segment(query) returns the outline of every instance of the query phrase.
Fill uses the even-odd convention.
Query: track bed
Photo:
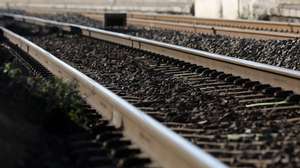
[[[24,25],[20,27],[14,25],[13,30],[25,36],[32,41],[97,81],[145,112],[158,120],[227,164],[234,167],[299,167],[299,136],[300,112],[299,97],[275,88],[228,75],[222,73],[161,56],[102,41],[62,32],[53,32],[33,26]]]

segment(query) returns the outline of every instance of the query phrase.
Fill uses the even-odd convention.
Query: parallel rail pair
[[[112,124],[118,128],[122,128],[126,136],[132,140],[136,144],[156,162],[163,167],[171,168],[176,167],[186,168],[197,167],[209,168],[218,167],[223,168],[227,167],[222,163],[175,133],[153,119],[104,87],[93,80],[36,45],[22,37],[5,28],[0,27],[4,38],[8,39],[12,43],[20,47],[25,52],[36,60],[56,76],[65,80],[74,82],[78,84],[79,90],[82,97],[106,119],[110,120]],[[12,18],[18,21],[35,24],[43,26],[53,26],[69,32],[74,31],[81,31],[82,34],[97,38],[100,38],[113,40],[114,33],[99,30],[82,26],[62,23],[46,20],[30,17],[26,17],[14,15],[3,15],[1,16]],[[128,36],[117,34],[116,38],[122,38],[121,43],[126,44]]]
[[[123,127],[126,134],[138,144],[157,161],[165,167],[226,167],[218,161],[192,145],[146,115],[95,82],[79,72],[65,64],[50,54],[44,51],[33,44],[3,28],[4,36],[14,43],[19,45],[22,49],[31,55],[55,74],[69,80],[76,80],[79,84],[81,93],[89,103],[107,118],[111,120],[117,127]],[[269,84],[289,90],[293,90],[296,93],[300,93],[300,72],[286,69],[239,59],[227,57],[200,51],[139,38],[122,34],[110,32],[78,25],[62,23],[35,18],[15,15],[3,15],[19,21],[45,26],[54,26],[65,31],[73,31],[86,36],[111,42],[167,56],[227,73],[232,74],[253,80],[257,80],[263,83]]]
[[[224,56],[218,54],[214,54],[202,51],[155,41],[123,34],[93,28],[79,25],[63,23],[31,17],[25,17],[27,16],[5,14],[5,16],[13,17],[15,20],[43,26],[54,26],[66,31],[76,31],[85,36],[94,38],[143,50],[159,54],[194,64],[200,65],[211,69],[215,69],[222,72],[246,78],[248,78],[253,81],[259,81],[263,84],[270,84],[276,87],[280,87],[286,90],[293,90],[295,93],[300,94],[300,72],[293,70],[255,62],[232,57]]]

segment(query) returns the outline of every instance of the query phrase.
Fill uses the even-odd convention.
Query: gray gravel
[[[133,27],[132,26],[127,29],[119,30],[114,30],[116,31],[136,36],[174,44],[187,47],[224,55],[268,64],[282,67],[296,70],[300,70],[300,60],[299,56],[300,50],[300,39],[286,40],[261,40],[237,38],[232,38],[224,36],[214,35],[209,35],[198,33],[191,34],[191,33],[182,32],[170,30],[152,29],[149,28]],[[93,27],[102,28],[102,23],[79,15],[69,14],[59,15],[38,15],[41,17],[61,21],[75,23]]]
[[[268,64],[282,67],[295,70],[300,70],[300,39],[286,40],[261,40],[237,38],[215,35],[209,35],[198,33],[193,33],[195,34],[170,30],[154,29],[130,26],[128,29],[124,29],[112,30],[115,31],[120,32],[135,36],[142,37],[155,40],[173,44],[219,54],[248,60]],[[48,19],[84,25],[99,28],[103,28],[101,22],[90,19],[77,14],[70,14],[47,15],[34,15],[36,16]],[[12,11],[12,13],[25,13],[21,11]]]
[[[300,70],[300,60],[299,56],[300,50],[300,39],[290,40],[265,40],[243,39],[232,38],[223,36],[218,36],[199,34],[190,34],[182,32],[178,32],[167,30],[162,31],[160,30],[150,30],[148,31],[137,31],[131,34],[137,36],[144,37],[173,44],[206,51],[210,52],[224,55],[248,60],[282,67],[296,70]]]

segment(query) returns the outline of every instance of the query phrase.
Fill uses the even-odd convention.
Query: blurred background
[[[300,0],[0,0],[0,4],[1,8],[10,9],[24,9],[35,12],[42,11],[53,11],[57,12],[64,11],[80,12],[87,11],[94,12],[109,11],[113,10],[122,11],[149,12],[154,13],[162,13],[190,15],[194,15],[198,17],[213,18],[236,19],[251,19],[283,21],[293,21],[298,22],[300,17]]]

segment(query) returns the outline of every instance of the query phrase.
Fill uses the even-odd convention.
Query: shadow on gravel
[[[28,167],[35,168],[41,167],[50,168],[62,168],[75,167],[68,153],[67,138],[70,133],[74,133],[83,131],[74,123],[70,120],[68,115],[64,110],[67,108],[62,108],[57,104],[62,100],[57,99],[57,95],[54,90],[48,89],[49,93],[45,92],[36,92],[41,85],[37,82],[41,82],[35,78],[30,78],[22,73],[20,69],[13,69],[21,67],[18,61],[9,53],[8,49],[4,47],[5,43],[1,43],[0,46],[0,129],[0,159],[1,167],[10,168]]]

